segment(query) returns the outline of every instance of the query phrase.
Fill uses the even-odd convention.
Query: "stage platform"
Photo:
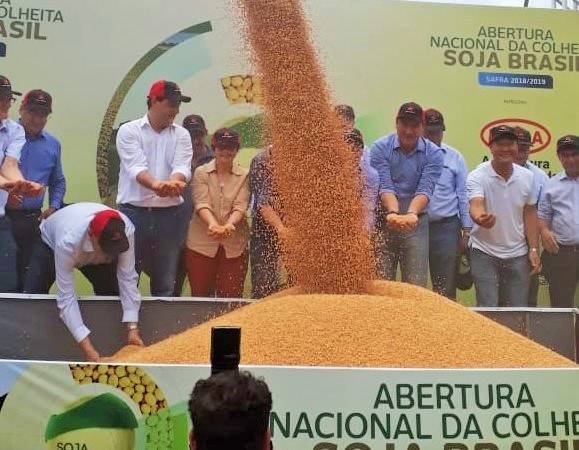
[[[47,360],[74,361],[82,358],[80,351],[59,317],[53,295],[0,294],[0,359]],[[579,309],[505,308],[472,308],[477,312],[509,328],[518,333],[551,349],[572,360],[577,361],[578,326],[577,321]],[[252,300],[242,299],[189,298],[165,298],[145,297],[142,302],[140,327],[142,336],[146,344],[157,342],[169,336],[176,334],[235,308],[249,304]],[[92,332],[91,338],[103,356],[114,354],[123,345],[126,334],[120,322],[121,314],[120,301],[115,297],[81,297],[81,308],[85,322]]]

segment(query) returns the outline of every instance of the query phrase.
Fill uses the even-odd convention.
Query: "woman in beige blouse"
[[[249,204],[250,192],[249,188],[248,171],[233,161],[240,148],[240,136],[234,130],[223,128],[215,132],[212,139],[211,146],[215,154],[214,160],[197,168],[194,174],[192,186],[195,210],[188,232],[186,256],[186,267],[191,288],[191,295],[203,297],[242,297],[244,282],[247,270],[247,251],[249,235],[246,214]]]

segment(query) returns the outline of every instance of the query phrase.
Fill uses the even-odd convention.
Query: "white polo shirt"
[[[506,181],[496,173],[490,161],[480,165],[467,176],[467,189],[468,199],[484,198],[486,212],[496,216],[496,224],[489,230],[474,223],[470,238],[469,245],[492,256],[503,259],[507,259],[525,255],[528,251],[524,227],[523,210],[526,205],[535,205],[537,201],[537,194],[533,179],[533,175],[529,170],[514,164],[512,176]]]
[[[91,332],[83,323],[78,303],[75,287],[74,269],[88,265],[109,262],[103,253],[95,251],[88,235],[88,226],[96,213],[110,208],[104,205],[95,203],[77,203],[59,210],[40,223],[41,238],[54,252],[57,291],[56,298],[62,320],[79,343]],[[138,276],[135,269],[134,238],[135,228],[131,221],[123,214],[119,213],[125,224],[125,230],[129,243],[129,249],[118,256],[117,265],[117,275],[123,314],[122,322],[137,322],[140,307],[141,297],[137,286]]]
[[[193,153],[189,131],[174,123],[157,134],[148,121],[148,115],[145,116],[122,125],[117,133],[116,145],[120,160],[120,172],[118,185],[117,204],[129,204],[145,207],[167,207],[179,205],[183,202],[182,197],[159,197],[152,191],[142,186],[136,179],[139,173],[146,170],[155,178],[159,180],[169,180],[170,176],[176,173],[180,173],[189,181],[191,177],[191,161]]]

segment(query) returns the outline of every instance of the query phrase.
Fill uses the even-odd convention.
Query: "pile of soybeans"
[[[351,295],[301,294],[295,289],[261,300],[200,325],[185,332],[145,348],[126,347],[114,356],[111,360],[134,363],[176,363],[209,364],[211,326],[240,326],[242,330],[241,349],[241,365],[289,365],[314,366],[440,368],[576,367],[571,361],[455,303],[425,289],[395,282],[374,282],[369,285],[367,295]]]
[[[425,289],[401,283],[370,281],[374,276],[369,240],[364,230],[360,194],[360,182],[352,152],[346,145],[331,106],[330,96],[310,38],[299,0],[236,0],[242,10],[247,38],[262,83],[267,131],[273,142],[274,178],[283,206],[284,220],[291,233],[284,245],[284,262],[296,285],[300,286],[259,301],[205,323],[180,334],[145,348],[126,347],[112,357],[113,361],[137,363],[209,363],[210,331],[213,326],[238,326],[242,328],[241,363],[248,365],[273,365],[438,368],[574,367],[572,362],[463,307]]]

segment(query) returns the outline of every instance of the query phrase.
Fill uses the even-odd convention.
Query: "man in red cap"
[[[159,80],[151,86],[147,99],[148,113],[142,118],[123,124],[118,131],[116,145],[120,160],[120,170],[117,200],[120,210],[129,217],[135,226],[135,243],[137,270],[148,274],[151,281],[151,294],[157,296],[173,296],[178,258],[181,248],[183,232],[179,219],[182,217],[183,199],[181,195],[191,177],[192,144],[190,136],[186,129],[173,123],[182,102],[191,102],[191,97],[182,95],[180,88],[174,82]]]
[[[63,321],[79,345],[87,361],[97,361],[101,356],[93,346],[89,337],[90,331],[83,322],[74,285],[74,270],[78,268],[91,283],[96,295],[120,295],[123,312],[122,322],[127,324],[128,344],[143,346],[137,326],[140,303],[140,293],[137,286],[138,276],[135,269],[134,234],[134,226],[126,216],[104,205],[93,203],[78,203],[66,207],[56,212],[42,222],[40,226],[42,242],[37,243],[34,250],[30,267],[26,275],[24,286],[24,293],[47,293],[55,279],[57,286],[56,301]]]
[[[5,208],[9,194],[24,196],[37,196],[43,192],[44,187],[40,184],[25,180],[18,166],[22,148],[25,143],[25,134],[22,126],[8,117],[10,108],[14,101],[21,93],[12,90],[11,83],[7,77],[0,75],[0,292],[13,292],[17,290],[17,248],[12,233],[10,220],[5,214]]]

